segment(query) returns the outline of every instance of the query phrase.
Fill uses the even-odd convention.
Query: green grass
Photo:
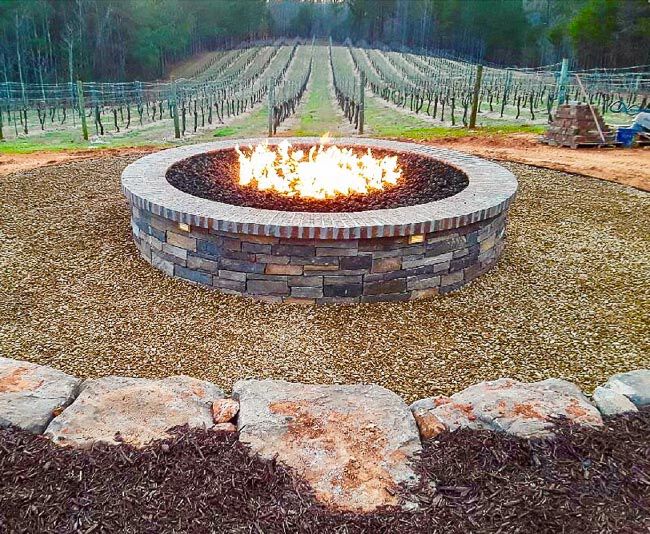
[[[236,118],[229,124],[212,130],[208,130],[187,141],[193,143],[213,140],[216,138],[234,138],[257,137],[266,136],[268,132],[268,106],[265,104],[259,104],[250,113]]]
[[[504,124],[494,124],[494,121],[471,130],[462,126],[448,126],[444,125],[436,126],[433,121],[400,111],[387,105],[377,98],[367,94],[365,105],[365,124],[367,133],[380,137],[419,140],[424,140],[432,138],[478,136],[485,135],[523,133],[531,133],[540,134],[544,132],[546,127],[541,125],[502,123]]]
[[[214,137],[230,137],[236,134],[237,130],[237,129],[230,126],[226,126],[218,129],[214,131],[213,136]]]
[[[296,127],[287,132],[296,136],[321,136],[327,132],[334,135],[342,133],[346,122],[335,106],[337,105],[330,92],[329,68],[327,51],[327,47],[316,47],[314,54],[314,66],[310,83],[309,90],[305,95],[307,100],[301,105],[299,121]]]
[[[379,132],[374,132],[381,137],[398,138],[417,140],[424,140],[434,138],[459,138],[473,136],[483,136],[503,134],[524,133],[541,134],[545,131],[545,127],[536,125],[506,125],[502,126],[484,126],[473,129],[454,127],[436,126],[420,128],[410,128],[397,126],[392,128],[384,128]]]
[[[94,143],[78,139],[71,139],[67,142],[63,139],[44,142],[42,137],[36,140],[21,138],[0,142],[0,154],[28,154],[43,151],[62,152],[69,151],[88,150],[112,148],[120,148],[146,146],[173,146],[173,143],[161,141],[154,142],[142,139],[124,138],[113,139],[102,143]]]
[[[157,125],[153,127],[135,129],[116,133],[110,131],[104,136],[98,139],[92,137],[89,142],[83,139],[80,131],[70,129],[46,131],[36,131],[25,136],[21,135],[0,141],[0,154],[24,154],[47,150],[48,151],[72,151],[90,149],[134,147],[143,146],[170,146],[174,144],[165,138],[173,138],[173,133],[165,135],[165,127]]]

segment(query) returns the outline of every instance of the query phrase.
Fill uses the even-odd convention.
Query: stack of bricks
[[[615,143],[615,133],[604,122],[597,109],[593,108],[593,112],[587,104],[579,103],[573,103],[559,106],[554,119],[542,140],[551,146],[565,146],[576,148],[581,145],[609,145]],[[604,137],[604,141],[598,130],[599,125]],[[594,119],[594,113],[598,124]]]
[[[410,236],[380,237],[368,239],[300,239],[226,232],[181,224],[132,205],[132,229],[135,242],[142,256],[151,264],[169,275],[214,288],[226,293],[251,296],[266,301],[308,304],[335,303],[349,303],[413,300],[455,290],[495,265],[504,245],[506,213],[457,228]]]

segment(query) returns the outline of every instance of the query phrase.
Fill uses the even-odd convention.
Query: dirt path
[[[44,151],[32,153],[0,154],[0,176],[46,166],[64,163],[70,161],[130,154],[128,153],[153,152],[161,149],[164,147],[156,146],[144,146],[140,147],[120,148],[102,148],[85,150],[69,151]]]
[[[450,148],[488,158],[498,160],[516,162],[593,177],[634,187],[646,191],[650,191],[650,148],[622,149],[576,149],[552,147],[539,143],[534,134],[511,134],[507,135],[478,136],[457,138],[443,138],[427,141],[426,144]],[[0,176],[29,169],[76,160],[146,151],[156,151],[161,147],[146,147],[85,150],[66,152],[52,152],[46,151],[29,154],[0,154]],[[332,127],[335,121],[328,121],[327,126]],[[348,132],[337,132],[341,135]]]
[[[553,147],[539,143],[534,134],[512,134],[504,136],[489,136],[454,138],[443,138],[430,141],[426,144],[446,147],[496,160],[511,161],[593,177],[634,187],[646,191],[650,191],[650,148],[622,149],[590,149],[586,148],[576,149]]]

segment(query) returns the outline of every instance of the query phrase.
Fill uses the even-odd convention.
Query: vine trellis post
[[[562,63],[558,85],[558,106],[566,103],[567,99],[567,87],[569,80],[568,58],[563,58]]]
[[[268,137],[272,137],[274,129],[274,118],[275,96],[275,80],[270,80],[268,87]]]
[[[172,82],[172,109],[174,125],[175,137],[177,139],[181,138],[179,119],[178,112],[177,99],[177,95],[176,82]]]
[[[359,106],[359,119],[358,130],[359,134],[364,134],[364,122],[365,100],[365,91],[366,79],[365,72],[361,71],[360,75],[360,79]]]
[[[476,125],[476,120],[478,108],[479,96],[481,85],[483,70],[483,66],[479,64],[476,70],[476,76],[472,100],[472,106],[469,125],[469,129],[474,129]]]
[[[77,95],[79,110],[80,117],[82,126],[82,132],[84,140],[89,140],[88,131],[84,103],[83,83],[80,79],[77,82]]]

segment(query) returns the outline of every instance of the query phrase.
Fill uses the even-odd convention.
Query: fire
[[[396,156],[374,158],[370,149],[365,154],[358,156],[350,148],[340,148],[334,145],[325,147],[328,139],[327,133],[320,141],[319,146],[312,146],[306,155],[301,149],[293,150],[290,142],[284,141],[274,150],[265,143],[255,147],[249,146],[251,152],[245,153],[236,147],[240,162],[239,184],[243,186],[255,186],[260,190],[272,190],[290,196],[298,196],[316,199],[332,198],[338,195],[347,195],[355,193],[365,194],[395,185],[401,176],[401,171]]]

